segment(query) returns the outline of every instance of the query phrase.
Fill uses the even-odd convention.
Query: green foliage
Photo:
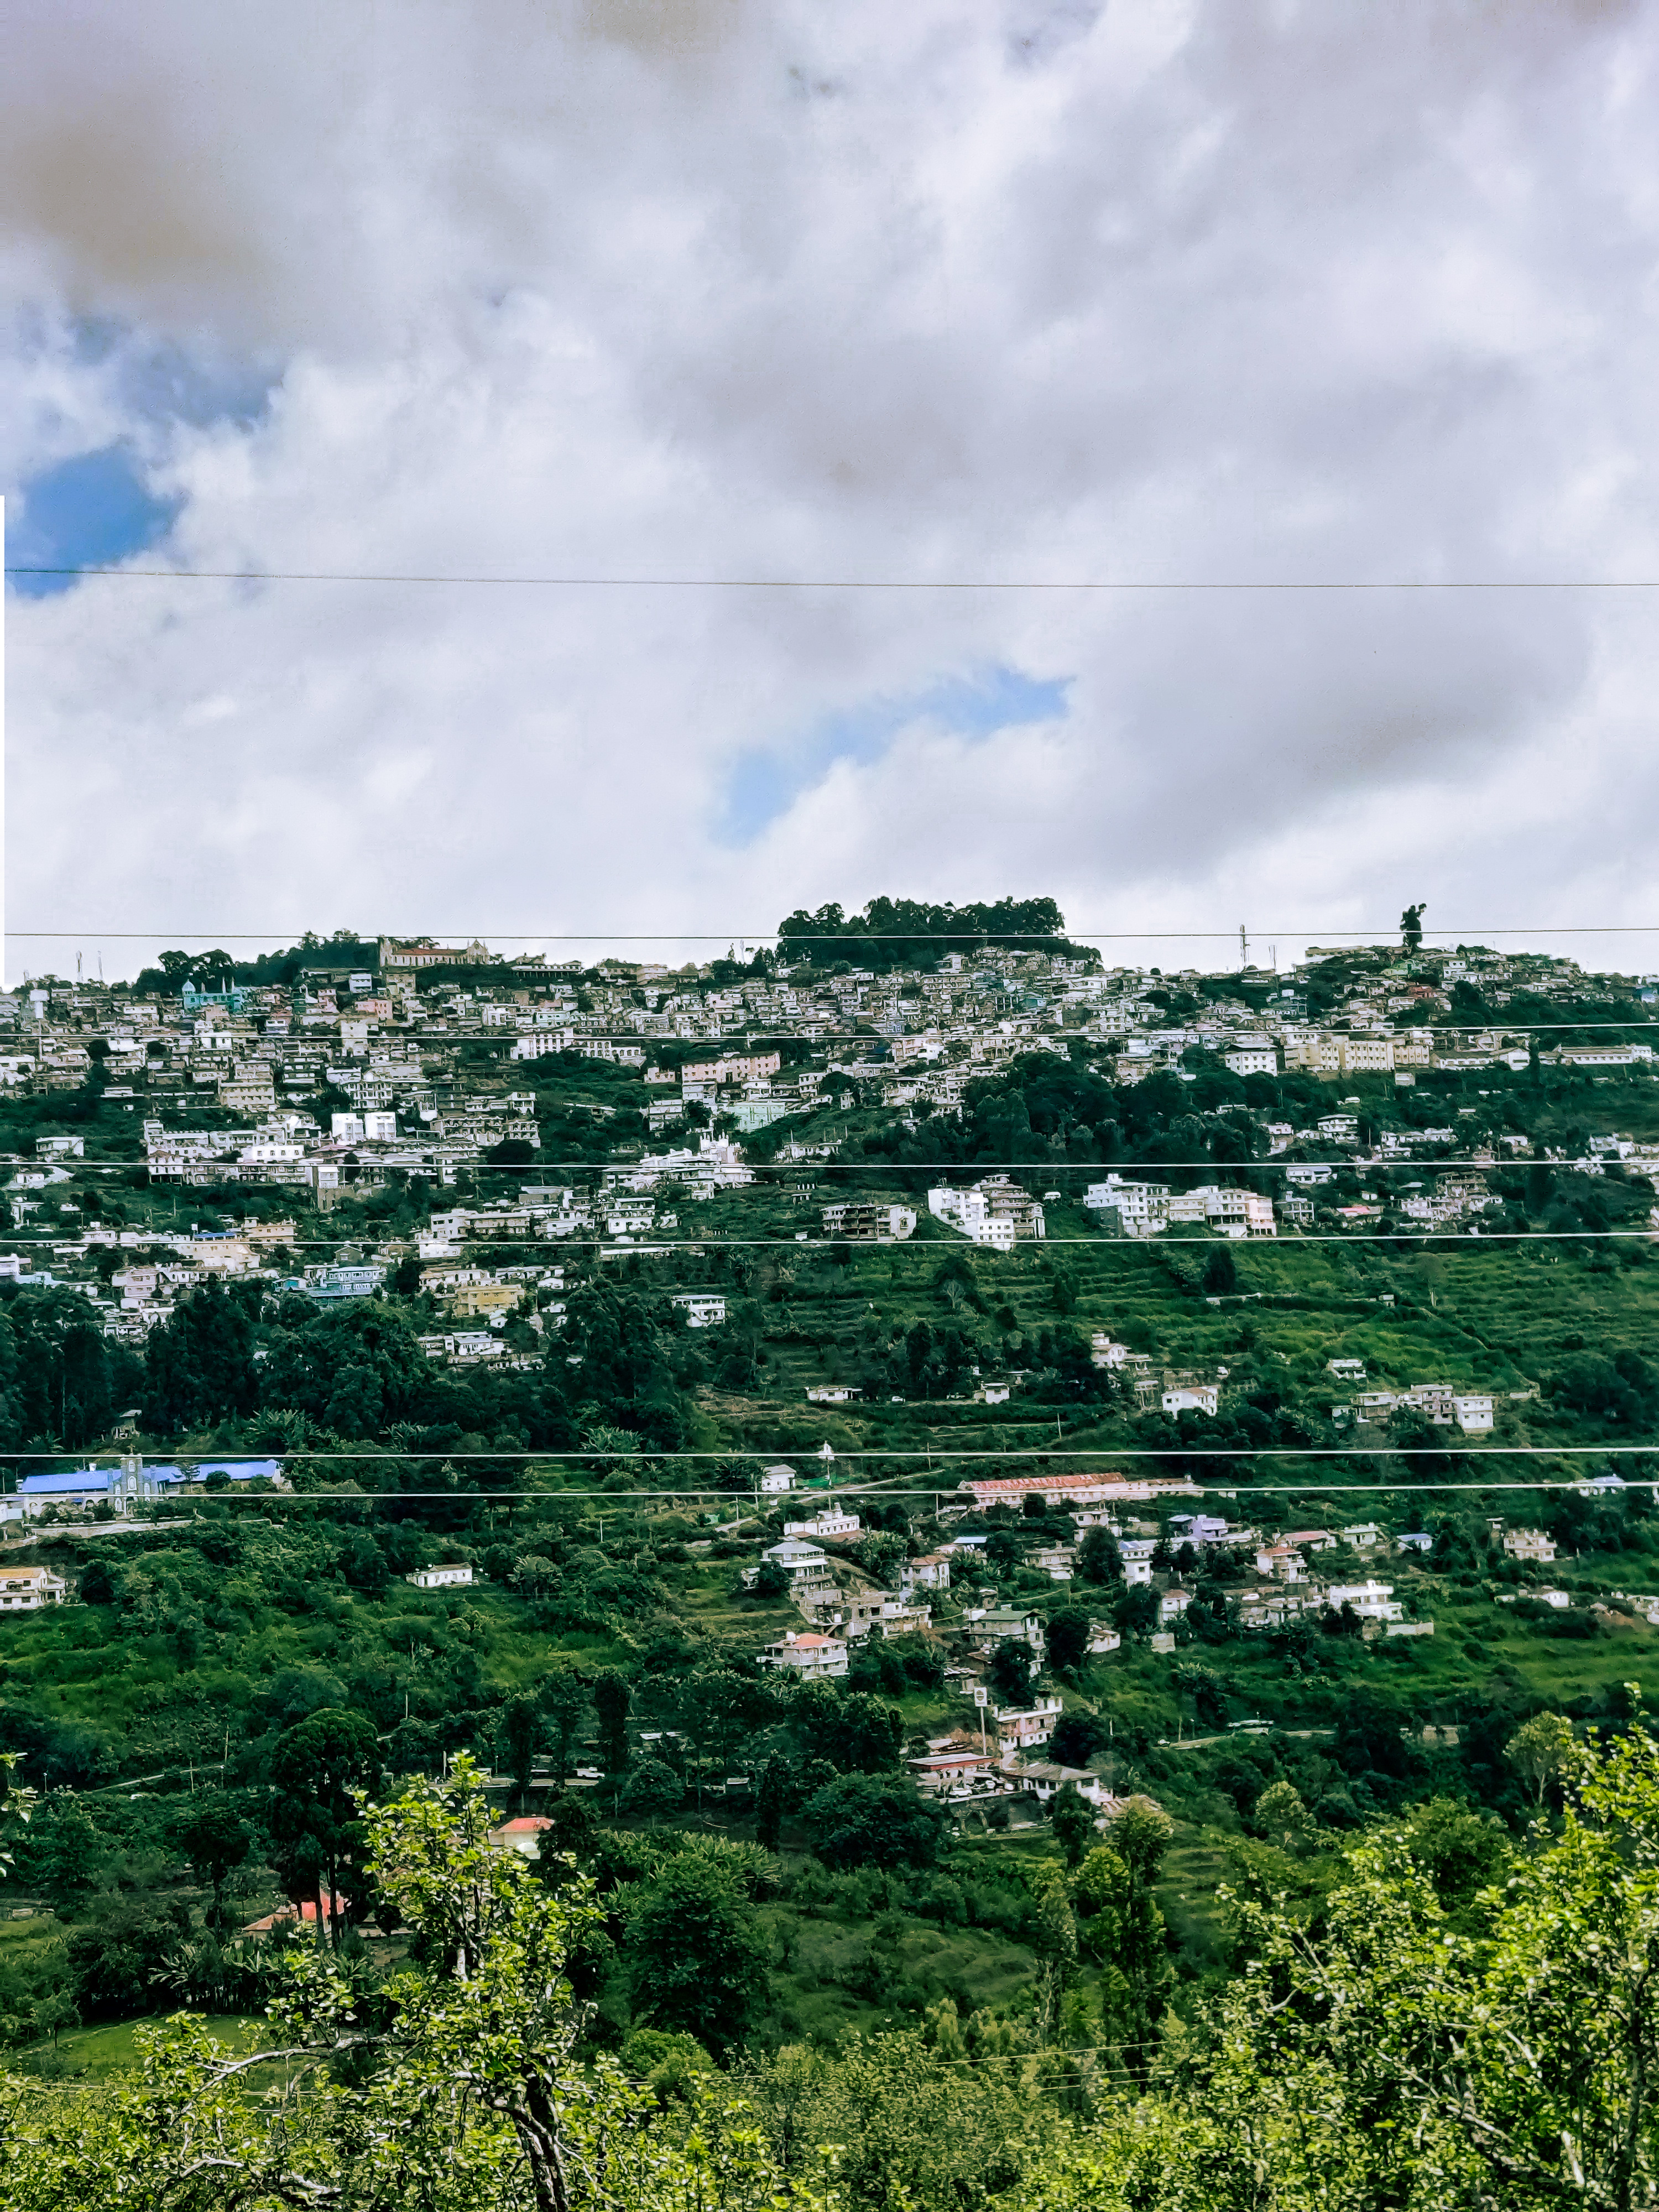
[[[720,2052],[742,2039],[767,2000],[769,1984],[768,1939],[757,1914],[730,1868],[711,1855],[683,1852],[669,1859],[654,1879],[629,1900],[626,1909],[628,1964],[636,2015],[650,2025],[693,2036],[708,2049]]]
[[[942,1809],[921,1797],[907,1777],[873,1775],[845,1775],[816,1791],[804,1808],[804,1818],[816,1855],[826,1864],[835,1868],[926,1866],[935,1861],[942,1844],[945,1818]]]
[[[333,1898],[342,1896],[348,1915],[360,1913],[369,1893],[361,1850],[364,1833],[358,1817],[358,1794],[373,1788],[380,1772],[380,1755],[373,1722],[356,1711],[325,1708],[285,1731],[271,1758],[271,1776],[276,1790],[271,1826],[289,1894],[318,1899],[319,1935],[326,1927],[338,1941],[339,1931]]]

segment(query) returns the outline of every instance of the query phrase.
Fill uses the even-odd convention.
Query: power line
[[[1278,1447],[1192,1446],[1188,1447],[1051,1446],[1010,1447],[884,1446],[835,1447],[836,1460],[915,1460],[933,1462],[1014,1461],[1040,1465],[1052,1460],[1216,1460],[1227,1462],[1264,1458],[1330,1460],[1445,1456],[1448,1452],[1469,1448],[1483,1457],[1627,1456],[1659,1459],[1659,1443],[1580,1443],[1462,1446],[1449,1439],[1445,1445],[1401,1445],[1384,1441],[1374,1444]],[[669,1462],[757,1459],[775,1448],[781,1458],[814,1456],[812,1447],[730,1446],[719,1449],[659,1449],[646,1446],[635,1450],[591,1449],[579,1444],[530,1449],[405,1451],[391,1445],[363,1451],[319,1444],[286,1448],[277,1457],[280,1464],[327,1460],[378,1465],[518,1462],[550,1467],[574,1461]],[[72,1455],[40,1449],[0,1452],[0,1462],[21,1462]],[[191,1451],[185,1457],[212,1467],[235,1462],[234,1453],[210,1455]],[[827,1487],[836,1493],[860,1486],[836,1481]],[[385,1493],[391,1495],[456,1495],[451,1492]],[[1103,1480],[1114,1471],[1102,1468]]]
[[[1153,927],[1109,931],[1067,928],[1049,937],[1037,932],[942,931],[925,927],[893,931],[858,930],[851,934],[738,928],[716,932],[592,932],[471,930],[400,934],[397,941],[430,944],[445,936],[511,944],[681,944],[831,945],[854,951],[860,944],[892,943],[919,945],[1008,944],[1032,952],[1062,951],[1068,941],[1115,942],[1222,940],[1237,943],[1237,927],[1177,930]],[[297,929],[191,932],[161,927],[141,930],[117,930],[89,923],[66,929],[11,929],[6,933],[14,939],[149,941],[170,936],[197,943],[264,942],[284,938],[296,940],[289,949],[323,955],[331,949],[326,940],[309,947],[296,942],[307,933]],[[1656,925],[1614,925],[1451,926],[1423,932],[1425,941],[1454,937],[1659,933]],[[1291,928],[1253,927],[1253,934],[1286,939],[1323,937],[1353,940],[1354,948],[1399,953],[1410,951],[1394,943],[1398,926],[1352,928],[1326,924]],[[477,965],[458,958],[437,965]],[[411,976],[433,972],[430,969],[408,971]],[[98,988],[90,979],[81,988]]]
[[[1659,1227],[1597,1231],[1418,1231],[1370,1224],[1371,1232],[1293,1232],[1283,1237],[1236,1239],[1221,1237],[1188,1241],[1258,1249],[1268,1244],[1282,1251],[1311,1244],[1338,1243],[1358,1248],[1389,1243],[1484,1244],[1637,1238],[1659,1242]],[[693,1238],[661,1239],[647,1231],[651,1242],[624,1245],[599,1237],[462,1238],[463,1243],[500,1244],[514,1250],[592,1250],[620,1257],[655,1258],[672,1251],[705,1252],[759,1249],[815,1251],[850,1241],[830,1235],[784,1237],[729,1237],[713,1233]],[[1018,1238],[1012,1249],[1098,1248],[1151,1244],[1154,1240],[1102,1236]],[[365,1234],[337,1239],[283,1238],[283,1249],[335,1249],[387,1241]],[[871,1249],[889,1255],[918,1253],[943,1258],[932,1238],[872,1243]],[[66,1244],[76,1240],[31,1231],[8,1237],[0,1231],[0,1243]],[[950,1249],[1002,1250],[1000,1247],[951,1243]],[[158,1230],[152,1242],[179,1232]]]
[[[1464,592],[1645,592],[1659,590],[1659,580],[1573,577],[1430,579],[1022,579],[782,577],[775,576],[564,574],[479,574],[404,572],[219,570],[89,564],[71,566],[8,564],[6,574],[50,577],[101,577],[125,580],[287,582],[500,588],[505,587],[620,590],[885,592],[968,593],[1047,592],[1092,594],[1261,593],[1413,594]]]

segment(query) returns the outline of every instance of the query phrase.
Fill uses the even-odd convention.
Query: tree
[[[1014,1708],[1024,1707],[1031,1694],[1033,1661],[1029,1645],[1023,1641],[1005,1638],[993,1648],[986,1671],[989,1684],[1005,1705]]]
[[[447,1783],[421,1782],[364,1818],[368,1869],[408,1933],[408,1952],[372,2006],[363,2006],[337,1961],[306,1946],[289,1953],[263,2044],[272,2070],[295,2087],[267,2097],[246,2094],[247,2054],[217,2044],[200,2021],[139,2030],[143,2067],[0,2138],[0,2200],[20,2208],[131,2203],[204,2212],[230,2205],[346,2206],[413,2212],[681,2212],[690,2203],[744,2205],[771,2201],[779,2182],[764,2149],[694,2080],[675,2126],[654,2125],[655,2100],[625,2079],[611,2058],[584,2054],[566,1964],[599,1917],[585,1883],[550,1892],[522,1858],[492,1845],[493,1816],[473,1762],[462,1757]]]
[[[894,1775],[845,1775],[814,1792],[803,1811],[815,1854],[826,1864],[835,1868],[927,1866],[938,1856],[947,1819],[942,1808],[922,1798],[908,1778]]]
[[[1033,1947],[1039,1959],[1054,1971],[1062,1981],[1071,1977],[1078,1959],[1078,1930],[1065,1876],[1059,1866],[1050,1860],[1037,1868],[1031,1881],[1036,1910]]]
[[[670,1860],[630,1911],[627,1949],[635,2013],[653,2026],[693,2035],[708,2048],[719,2053],[742,2039],[765,2003],[769,1991],[769,1942],[757,1915],[730,1872],[712,1858],[688,1853]]]
[[[1053,1830],[1068,1869],[1076,1869],[1095,1834],[1095,1814],[1073,1782],[1066,1782],[1056,1794],[1050,1810]]]
[[[571,1769],[571,1752],[576,1732],[589,1711],[592,1701],[588,1688],[573,1671],[561,1670],[548,1675],[537,1692],[538,1702],[556,1742],[560,1784],[568,1779]]]
[[[201,1878],[208,1882],[212,1891],[212,1920],[216,1925],[223,1921],[223,1887],[229,1875],[246,1862],[252,1848],[252,1837],[228,1792],[206,1793],[192,1801],[173,1827],[173,1840]]]
[[[1308,1847],[1316,1834],[1316,1826],[1298,1791],[1288,1781],[1279,1780],[1267,1786],[1257,1800],[1253,1818],[1263,1838],[1280,1850],[1294,1856]]]
[[[521,1694],[508,1700],[502,1711],[500,1732],[507,1769],[514,1780],[520,1808],[526,1802],[537,1754],[540,1747],[543,1714],[539,1702],[533,1694]]]
[[[792,1765],[781,1753],[773,1753],[763,1770],[756,1793],[756,1840],[766,1849],[775,1851],[780,1846],[782,1820],[793,1799],[795,1778]]]
[[[1086,1610],[1073,1604],[1058,1608],[1045,1622],[1045,1642],[1049,1668],[1057,1673],[1072,1673],[1080,1668],[1087,1658],[1091,1621]]]
[[[1202,1275],[1202,1289],[1206,1295],[1232,1295],[1237,1288],[1237,1266],[1229,1243],[1224,1242],[1216,1245],[1208,1255]]]
[[[366,1895],[368,1884],[362,1870],[356,1793],[372,1789],[380,1771],[375,1725],[364,1714],[337,1708],[324,1708],[288,1729],[279,1740],[271,1760],[271,1777],[276,1789],[271,1826],[290,1896],[316,1896],[319,1940],[340,1941],[338,1897],[348,1911]]]
[[[1122,1559],[1115,1536],[1106,1528],[1097,1526],[1085,1530],[1078,1553],[1078,1565],[1081,1579],[1093,1585],[1104,1586],[1117,1583],[1122,1579]]]
[[[628,1680],[615,1669],[605,1669],[596,1676],[591,1694],[599,1720],[600,1754],[608,1774],[620,1774],[627,1765],[629,1757],[628,1723],[632,1695]]]
[[[1146,1797],[1132,1797],[1112,1822],[1109,1838],[1113,1850],[1124,1863],[1136,1885],[1149,1891],[1173,1838],[1173,1824],[1168,1814]]]
[[[106,1852],[90,1817],[78,1796],[64,1794],[48,1799],[48,1813],[40,1819],[39,1847],[44,1889],[56,1912],[67,1917],[94,1889]]]
[[[666,1762],[647,1757],[632,1768],[622,1797],[622,1808],[629,1814],[649,1821],[678,1810],[684,1801],[685,1790],[682,1778]]]
[[[1111,2038],[1122,2045],[1124,2063],[1131,2073],[1144,2080],[1150,2065],[1152,2039],[1163,2010],[1170,1975],[1163,1916],[1142,1874],[1115,1846],[1125,1815],[1121,1814],[1110,1831],[1112,1842],[1091,1849],[1073,1879],[1072,1888],[1080,1945],[1102,1968],[1102,2009]]]
[[[1546,1791],[1552,1784],[1561,1781],[1571,1769],[1577,1747],[1571,1724],[1561,1716],[1544,1712],[1526,1722],[1504,1747],[1504,1757],[1532,1791],[1535,1806],[1541,1809]]]

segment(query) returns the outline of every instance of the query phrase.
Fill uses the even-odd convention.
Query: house
[[[1006,1251],[1018,1242],[1046,1237],[1043,1208],[1006,1175],[988,1176],[966,1191],[942,1186],[928,1190],[929,1212],[978,1243]]]
[[[1333,1358],[1326,1363],[1328,1371],[1341,1380],[1356,1382],[1364,1381],[1366,1373],[1365,1364],[1362,1359],[1352,1358]]]
[[[680,1292],[673,1295],[670,1303],[685,1314],[688,1328],[698,1329],[724,1325],[726,1318],[726,1299],[722,1294],[698,1292]]]
[[[1524,1528],[1508,1532],[1503,1538],[1503,1549],[1507,1555],[1521,1561],[1536,1564],[1551,1564],[1557,1558],[1555,1543],[1542,1532],[1534,1528]]]
[[[1037,1698],[1030,1709],[992,1709],[1000,1745],[1004,1753],[1048,1741],[1062,1710],[1062,1702],[1058,1697]]]
[[[902,1562],[899,1570],[900,1591],[906,1594],[918,1589],[937,1591],[947,1591],[951,1585],[951,1570],[949,1557],[945,1553],[935,1553]]]
[[[973,1786],[995,1772],[995,1759],[985,1750],[967,1747],[951,1747],[935,1749],[905,1761],[920,1792],[932,1796],[968,1794]]]
[[[1425,1553],[1432,1550],[1434,1540],[1431,1534],[1421,1531],[1401,1534],[1395,1540],[1397,1551]]]
[[[782,1541],[766,1549],[762,1557],[781,1566],[790,1577],[790,1595],[805,1610],[822,1598],[836,1596],[836,1587],[827,1555],[817,1546],[787,1536]]]
[[[407,1573],[405,1579],[417,1589],[426,1589],[471,1586],[474,1581],[474,1570],[471,1565],[428,1565]]]
[[[1326,1601],[1333,1611],[1340,1612],[1346,1605],[1363,1621],[1397,1621],[1403,1619],[1403,1605],[1393,1598],[1393,1586],[1371,1579],[1352,1585],[1332,1584],[1326,1592]]]
[[[295,1288],[317,1299],[327,1301],[373,1297],[383,1285],[387,1268],[377,1263],[331,1263],[308,1267]]]
[[[1300,1553],[1291,1544],[1281,1543],[1257,1550],[1255,1563],[1257,1574],[1288,1583],[1306,1580],[1306,1567]]]
[[[1122,1807],[1121,1802],[1107,1788],[1103,1777],[1088,1770],[1074,1768],[1056,1763],[1021,1758],[1003,1759],[1001,1771],[1043,1804],[1069,1784],[1087,1802],[1109,1816]]]
[[[1026,1643],[1035,1653],[1041,1654],[1045,1645],[1041,1616],[1014,1607],[994,1607],[984,1609],[976,1618],[969,1614],[969,1632],[975,1644],[987,1649],[1006,1640]]]
[[[790,1669],[801,1680],[820,1680],[844,1676],[848,1671],[848,1645],[844,1639],[811,1632],[787,1632],[781,1640],[767,1647],[760,1660],[763,1666]]]
[[[1158,1619],[1159,1627],[1167,1627],[1184,1615],[1191,1602],[1191,1593],[1182,1589],[1172,1587],[1160,1594],[1158,1601]]]
[[[1161,1406],[1164,1414],[1172,1416],[1185,1411],[1197,1412],[1211,1418],[1216,1417],[1218,1407],[1218,1385],[1170,1388],[1162,1393]]]
[[[1089,1632],[1088,1650],[1091,1654],[1098,1656],[1117,1650],[1121,1645],[1121,1637],[1119,1632],[1104,1622],[1091,1621]]]
[[[1381,1529],[1376,1523],[1350,1524],[1340,1532],[1341,1542],[1352,1550],[1364,1552],[1378,1548],[1383,1540]]]
[[[915,1231],[918,1217],[914,1210],[902,1206],[849,1200],[833,1203],[822,1208],[825,1236],[841,1241],[896,1242],[907,1240]]]
[[[544,1816],[530,1815],[511,1819],[491,1834],[490,1841],[498,1848],[510,1850],[530,1860],[538,1859],[540,1838],[556,1823]]]
[[[0,1567],[0,1610],[36,1610],[48,1605],[60,1605],[65,1601],[68,1585],[65,1581],[44,1566]]]
[[[810,1520],[784,1522],[785,1538],[840,1539],[859,1534],[861,1524],[860,1517],[829,1506],[823,1509]]]
[[[1037,1570],[1047,1572],[1051,1580],[1059,1583],[1069,1582],[1073,1577],[1075,1559],[1075,1548],[1068,1544],[1042,1548],[1032,1555],[1031,1563]]]
[[[1466,1433],[1478,1433],[1490,1431],[1493,1425],[1493,1399],[1489,1394],[1456,1394],[1452,1396],[1450,1402],[1453,1417],[1460,1429]]]
[[[861,1394],[855,1386],[836,1383],[805,1387],[805,1397],[809,1402],[822,1404],[844,1404],[851,1402]]]
[[[793,1488],[797,1480],[794,1470],[785,1464],[779,1463],[763,1468],[758,1486],[762,1495],[776,1495],[787,1492]]]

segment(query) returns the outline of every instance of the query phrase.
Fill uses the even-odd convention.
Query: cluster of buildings
[[[1298,1068],[1339,1079],[1547,1060],[1644,1066],[1659,985],[1595,981],[1595,996],[1629,998],[1632,1036],[1581,1048],[1503,1022],[1507,1006],[1564,1006],[1592,988],[1574,963],[1523,954],[1320,951],[1288,977],[1247,969],[1237,981],[1117,969],[1062,951],[952,953],[934,973],[779,967],[730,979],[730,968],[496,958],[485,947],[380,940],[317,942],[288,982],[242,985],[195,975],[177,992],[49,978],[0,998],[0,1086],[25,1091],[93,1084],[101,1093],[100,1162],[87,1162],[80,1134],[51,1133],[6,1169],[5,1194],[20,1249],[0,1256],[0,1274],[21,1284],[72,1283],[92,1300],[110,1337],[137,1344],[206,1281],[257,1278],[324,1303],[410,1288],[410,1261],[440,1310],[422,1343],[433,1358],[463,1364],[533,1356],[516,1319],[538,1335],[560,1320],[564,1274],[547,1256],[561,1243],[612,1262],[684,1244],[681,1210],[757,1184],[743,1142],[781,1117],[883,1105],[905,1121],[961,1106],[966,1085],[1024,1054],[1076,1052],[1122,1084],[1222,1066],[1245,1079]],[[1273,1193],[1106,1170],[1079,1194],[1097,1221],[1130,1238],[1187,1228],[1247,1240],[1314,1225],[1361,1230],[1385,1212],[1430,1230],[1474,1224],[1499,1203],[1486,1173],[1529,1147],[1525,1136],[1477,1137],[1456,1109],[1442,1127],[1386,1128],[1340,1097],[1297,1124],[1265,1123]],[[562,1054],[637,1075],[646,1139],[584,1173],[546,1164],[536,1062]],[[817,1173],[839,1134],[821,1121],[809,1134],[768,1139],[767,1190],[812,1201],[825,1239],[899,1243],[915,1233],[921,1205],[823,1188]],[[927,1190],[930,1218],[994,1252],[1045,1238],[1052,1200],[995,1172]],[[414,1237],[327,1250],[326,1217],[338,1201],[392,1185],[427,1192],[431,1217]],[[171,1205],[170,1217],[131,1226],[101,1214],[111,1116],[131,1115],[131,1142],[114,1146]],[[292,1211],[206,1233],[186,1224],[192,1194],[222,1217],[239,1188],[293,1194]],[[1659,1170],[1659,1146],[1616,1133],[1593,1137],[1570,1167]],[[1214,1378],[1164,1378],[1164,1409],[1213,1411]],[[617,1112],[599,1087],[560,1109],[599,1137]],[[690,1327],[719,1327],[724,1300],[713,1291],[680,1299]],[[1376,1393],[1352,1407],[1356,1423],[1389,1409]],[[1476,1429],[1480,1408],[1461,1396],[1449,1418]],[[463,1173],[486,1194],[459,1203]]]

